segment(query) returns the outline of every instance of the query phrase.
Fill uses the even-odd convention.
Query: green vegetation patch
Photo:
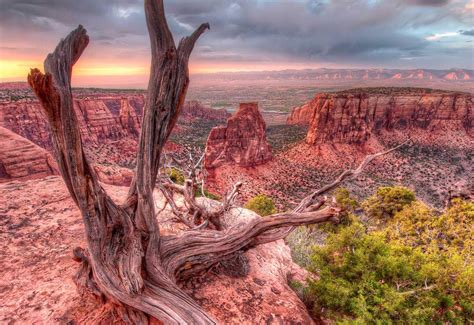
[[[277,209],[276,208],[273,199],[265,195],[261,194],[254,197],[247,202],[244,207],[250,210],[255,212],[261,216],[263,217],[277,213]]]
[[[342,324],[390,324],[394,323],[411,324],[471,324],[474,319],[474,261],[473,256],[474,202],[455,199],[443,213],[437,212],[417,199],[409,189],[398,187],[385,187],[380,189],[362,205],[367,213],[377,218],[369,218],[365,215],[356,216],[357,205],[346,190],[339,190],[338,201],[347,208],[349,222],[342,226],[325,230],[325,236],[322,244],[314,245],[311,251],[308,269],[319,276],[319,280],[309,280],[305,283],[290,283],[309,308],[315,319],[326,320]],[[379,217],[385,221],[380,223]]]

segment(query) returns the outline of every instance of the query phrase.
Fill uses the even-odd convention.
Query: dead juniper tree
[[[230,192],[225,194],[221,202],[212,202],[209,200],[201,200],[197,199],[198,195],[206,197],[205,182],[207,171],[203,168],[204,153],[197,149],[191,150],[188,149],[184,158],[179,159],[174,154],[168,155],[164,154],[162,164],[163,168],[159,171],[159,176],[157,184],[176,218],[176,221],[185,225],[190,229],[196,230],[208,228],[218,230],[224,230],[227,226],[223,218],[228,210],[233,207],[234,201],[239,193],[240,188],[243,184],[239,182],[234,185]],[[184,177],[183,184],[179,184],[171,179],[169,175],[171,170],[174,170]],[[174,194],[179,194],[183,199],[184,203],[181,207],[176,203]],[[196,159],[196,153],[200,158]]]
[[[294,211],[252,220],[246,224],[239,224],[220,231],[223,227],[199,206],[189,206],[192,217],[198,212],[191,229],[178,236],[162,236],[155,212],[153,193],[159,170],[163,147],[175,125],[184,101],[189,82],[188,73],[188,60],[198,38],[210,27],[204,23],[191,35],[182,39],[177,47],[166,22],[162,0],[145,0],[145,14],[150,37],[152,55],[150,76],[142,123],[135,173],[127,198],[122,205],[114,203],[100,184],[96,174],[85,156],[77,117],[74,112],[71,89],[72,68],[88,45],[89,39],[84,28],[80,26],[59,42],[54,52],[48,55],[44,63],[44,74],[37,69],[32,69],[28,77],[28,81],[42,105],[50,125],[56,158],[64,181],[71,196],[81,211],[85,228],[87,249],[74,249],[75,260],[82,262],[76,281],[80,289],[98,296],[118,316],[126,322],[134,324],[146,324],[154,318],[168,324],[215,324],[215,320],[181,289],[178,283],[207,269],[236,252],[285,237],[295,226],[320,223],[338,219],[338,207],[328,206],[324,207],[320,197],[348,177],[357,175],[377,155],[367,157],[358,169],[345,172],[333,183],[307,197]],[[213,229],[194,229],[197,222],[213,223]],[[172,189],[187,195],[186,187],[194,184],[185,184],[183,188]]]

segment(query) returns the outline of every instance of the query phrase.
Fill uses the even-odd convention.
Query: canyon
[[[449,192],[458,191],[474,193],[474,135],[472,95],[468,93],[412,88],[368,88],[329,93],[318,93],[313,100],[295,108],[288,115],[287,124],[307,129],[306,136],[275,155],[274,159],[263,165],[250,168],[239,166],[221,166],[213,171],[213,182],[208,185],[213,191],[221,192],[237,181],[247,184],[243,191],[243,201],[262,193],[275,198],[281,209],[287,209],[306,193],[336,177],[340,171],[361,161],[365,155],[387,149],[410,139],[410,143],[396,152],[375,162],[367,169],[367,173],[356,180],[345,185],[358,197],[363,198],[380,186],[391,184],[398,184],[411,187],[426,201],[436,206],[443,206]]]
[[[118,185],[126,185],[130,183],[132,177],[137,145],[140,133],[144,99],[143,94],[116,94],[110,93],[81,91],[76,97],[73,104],[80,127],[82,140],[85,145],[86,153],[91,160],[101,180],[106,183]],[[21,152],[26,157],[38,157],[37,161],[23,159],[23,164],[32,166],[23,166],[22,170],[5,172],[0,173],[0,181],[6,181],[19,177],[35,176],[35,174],[46,175],[46,167],[41,167],[37,165],[39,158],[53,151],[53,147],[51,143],[49,125],[38,101],[27,98],[14,101],[0,102],[0,127],[6,132],[16,135],[16,142],[10,141],[11,136],[1,138],[5,141],[15,143],[16,150]],[[193,100],[184,104],[177,126],[173,132],[173,136],[178,137],[189,131],[190,125],[198,124],[202,121],[215,124],[224,123],[230,115],[226,110],[215,110],[204,106]],[[13,166],[9,161],[15,161],[19,159],[10,149],[2,152],[0,159],[1,166],[8,165],[9,169],[21,168],[19,164]],[[169,150],[179,152],[181,146],[171,141],[165,146]],[[27,91],[18,86],[22,92]]]
[[[368,154],[383,150],[410,139],[412,144],[374,161],[359,179],[344,184],[356,197],[364,198],[381,185],[401,184],[414,189],[419,197],[436,207],[443,205],[449,191],[455,188],[474,191],[474,147],[472,95],[467,93],[406,88],[378,88],[317,93],[312,100],[291,110],[284,126],[279,113],[275,119],[271,112],[260,111],[257,103],[242,103],[232,116],[227,110],[216,110],[194,101],[186,102],[166,148],[168,152],[180,153],[186,147],[200,146],[205,152],[204,164],[209,176],[205,187],[213,194],[223,195],[237,182],[244,182],[238,204],[243,204],[258,193],[273,197],[280,212],[289,209],[311,190],[332,181],[341,171],[358,163]],[[73,247],[84,245],[84,235],[79,212],[67,193],[50,153],[52,149],[48,128],[40,105],[28,96],[28,91],[18,86],[22,99],[0,102],[0,196],[3,240],[7,244],[1,253],[8,258],[2,260],[2,279],[11,278],[13,284],[3,283],[2,295],[11,301],[19,301],[18,306],[2,306],[3,321],[32,322],[68,322],[91,323],[99,312],[94,301],[81,298],[76,292],[72,277],[76,269],[70,253]],[[245,264],[231,262],[209,271],[208,276],[183,285],[189,294],[222,323],[312,323],[305,307],[288,286],[288,279],[303,279],[309,275],[292,262],[289,247],[282,241],[250,250],[242,257]],[[74,106],[80,125],[86,152],[107,191],[118,201],[124,197],[132,178],[143,107],[143,94],[139,91],[84,90],[76,90]],[[246,210],[232,209],[229,217],[238,219],[258,217]],[[181,231],[172,222],[164,220],[162,230],[169,234]],[[289,139],[289,132],[303,130],[302,136]],[[287,139],[277,150],[271,146],[279,139]],[[163,199],[157,192],[156,201],[157,207],[164,207]],[[21,278],[16,275],[19,267],[29,276]],[[24,245],[37,248],[17,254]],[[45,272],[51,263],[57,266],[50,272]]]

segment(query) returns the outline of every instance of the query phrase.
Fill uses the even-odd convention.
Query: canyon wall
[[[74,108],[78,119],[81,132],[81,136],[84,143],[100,142],[106,140],[118,140],[127,137],[138,138],[140,128],[141,108],[143,105],[143,98],[138,96],[130,97],[120,97],[109,97],[78,99],[74,100]],[[48,123],[39,102],[35,101],[16,101],[18,102],[0,103],[0,126],[9,129],[25,138],[46,149],[52,150],[52,144],[49,136],[50,132]]]
[[[267,142],[265,131],[266,126],[262,116],[259,111],[257,103],[242,103],[235,115],[228,119],[226,126],[221,126],[213,128],[209,135],[206,148],[204,164],[206,168],[211,169],[227,164],[233,164],[245,167],[250,167],[262,164],[272,159],[271,148]]]
[[[464,93],[437,91],[427,91],[420,89],[382,89],[378,91],[373,89],[369,91],[355,90],[333,93],[320,93],[310,102],[300,107],[293,109],[288,118],[288,124],[310,124],[306,140],[307,144],[340,143],[364,143],[372,134],[376,134],[384,130],[398,130],[405,131],[407,136],[411,133],[426,131],[434,134],[441,132],[453,132],[462,133],[474,138],[474,117],[472,95]]]
[[[7,182],[14,179],[19,180],[41,178],[51,175],[59,174],[58,167],[54,159],[49,152],[26,139],[0,126],[0,182]]]
[[[144,97],[140,95],[128,95],[117,94],[105,95],[101,94],[97,96],[80,96],[73,102],[81,133],[82,140],[85,145],[86,153],[97,172],[101,181],[109,184],[122,185],[128,185],[133,175],[132,171],[141,127],[141,118],[143,113]],[[46,162],[54,163],[54,159],[48,154],[53,151],[48,122],[38,101],[28,99],[23,99],[18,101],[0,102],[0,128],[3,128],[1,142],[7,142],[1,156],[0,181],[9,181],[15,179],[37,178],[38,175],[45,176],[55,172],[50,170]],[[200,120],[225,122],[230,115],[224,110],[215,110],[201,105],[197,102],[186,102],[183,107],[178,123],[192,125]],[[167,149],[177,150],[171,141],[167,144]],[[178,125],[174,132],[180,133]],[[9,132],[8,137],[3,135]],[[21,152],[25,157],[20,157]]]
[[[142,115],[144,103],[144,97],[139,95],[118,96],[92,96],[74,100],[74,106],[80,127],[82,139],[85,144],[94,143],[102,143],[106,141],[117,141],[125,138],[138,140],[140,132]],[[49,126],[39,102],[32,100],[20,100],[20,101],[0,103],[0,127],[4,127],[16,133],[38,145],[48,150],[52,151],[52,145],[49,135]],[[184,103],[180,117],[178,122],[192,122],[198,119],[224,122],[230,115],[226,110],[216,110],[206,107],[195,101]]]

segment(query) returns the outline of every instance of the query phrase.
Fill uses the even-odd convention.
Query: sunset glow
[[[188,35],[202,22],[209,21],[211,28],[201,39],[190,60],[190,74],[225,72],[323,68],[396,68],[408,69],[427,68],[431,69],[474,68],[474,5],[472,0],[398,0],[390,1],[352,0],[350,12],[345,1],[276,0],[272,1],[217,1],[212,4],[192,2],[193,13],[189,12],[190,1],[172,0],[166,2],[168,20],[176,42]],[[101,86],[103,81],[124,85],[135,79],[133,86],[145,87],[150,63],[149,41],[142,7],[139,1],[59,1],[54,6],[29,0],[15,1],[7,0],[0,11],[0,81],[24,81],[31,67],[42,68],[42,62],[58,41],[79,24],[83,24],[90,36],[90,44],[75,68],[75,78],[83,86]]]

